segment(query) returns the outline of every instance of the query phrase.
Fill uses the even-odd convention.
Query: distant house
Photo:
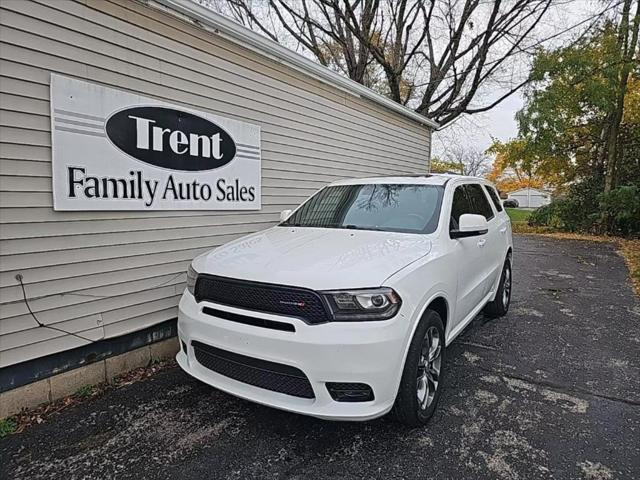
[[[537,208],[549,204],[551,201],[551,194],[543,190],[532,188],[525,188],[517,190],[508,193],[508,199],[516,199],[520,208]]]

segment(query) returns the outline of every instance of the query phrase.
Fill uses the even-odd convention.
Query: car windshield
[[[363,185],[341,185],[326,187],[313,196],[280,225],[285,226],[354,229],[410,233],[432,233],[437,228],[444,187],[436,185],[402,184],[365,184]]]

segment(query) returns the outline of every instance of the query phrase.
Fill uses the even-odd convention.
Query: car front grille
[[[220,349],[197,341],[192,341],[196,359],[202,365],[210,370],[237,381],[268,390],[298,397],[311,399],[315,398],[310,382],[304,373],[296,367],[255,358]]]
[[[256,311],[285,315],[299,318],[310,324],[322,323],[328,321],[329,317],[324,303],[319,294],[311,290],[301,288],[257,282],[254,282],[202,274],[197,279],[195,290],[195,297],[198,302],[203,300],[230,306]]]

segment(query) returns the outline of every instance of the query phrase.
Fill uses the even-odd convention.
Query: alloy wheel
[[[442,360],[442,340],[438,329],[431,325],[427,330],[422,343],[417,373],[417,397],[419,408],[423,410],[427,409],[432,403],[435,397],[438,387]]]
[[[503,294],[503,299],[502,297],[503,304],[503,308],[507,308],[509,304],[510,300],[511,290],[511,272],[509,267],[506,267],[504,271]]]

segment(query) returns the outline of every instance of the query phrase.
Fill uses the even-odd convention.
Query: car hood
[[[238,239],[197,257],[192,264],[197,272],[233,278],[310,288],[315,290],[371,287],[380,286],[388,277],[419,258],[428,254],[431,248],[431,242],[425,235],[356,230],[289,227],[273,227],[273,228]]]

